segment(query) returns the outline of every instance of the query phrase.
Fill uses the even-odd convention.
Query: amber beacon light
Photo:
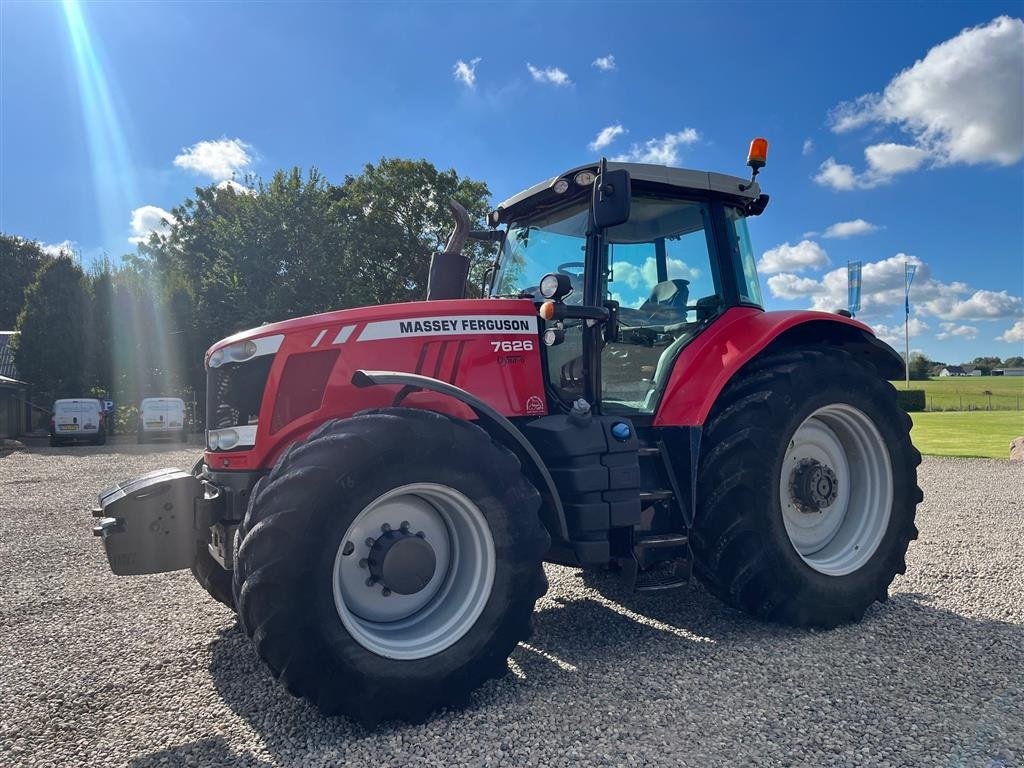
[[[762,168],[766,165],[768,150],[768,141],[764,138],[759,137],[752,140],[749,148],[747,160],[747,165],[756,171]]]

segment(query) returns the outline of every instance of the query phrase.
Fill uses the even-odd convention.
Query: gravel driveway
[[[920,470],[926,499],[917,516],[922,537],[910,549],[908,574],[896,580],[889,603],[870,610],[863,624],[822,633],[765,626],[727,609],[697,586],[657,598],[625,594],[614,578],[549,566],[551,589],[538,608],[533,639],[514,653],[507,678],[479,690],[470,711],[439,714],[422,726],[389,725],[370,732],[343,719],[326,719],[276,686],[244,639],[229,611],[210,600],[185,572],[120,580],[109,573],[88,512],[97,492],[113,482],[162,466],[190,467],[198,448],[116,445],[100,448],[31,449],[0,460],[0,765],[259,766],[279,765],[438,766],[744,765],[1021,766],[1024,760],[1024,465],[978,460],[926,459]]]

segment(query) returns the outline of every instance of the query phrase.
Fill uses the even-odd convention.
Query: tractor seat
[[[685,314],[688,301],[689,289],[689,281],[682,279],[672,279],[657,283],[653,288],[650,296],[638,310],[652,314],[663,313],[667,310]]]

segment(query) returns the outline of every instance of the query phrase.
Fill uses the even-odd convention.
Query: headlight
[[[546,299],[560,300],[571,293],[573,289],[572,283],[569,277],[565,275],[556,273],[548,273],[542,277],[538,285],[538,289],[542,297]]]
[[[212,353],[208,363],[210,368],[216,368],[226,362],[243,362],[253,357],[257,353],[258,349],[256,343],[250,340],[249,341],[239,342],[219,349]]]
[[[239,440],[239,435],[235,430],[231,429],[220,430],[216,437],[217,449],[224,450],[228,450],[235,446]]]
[[[596,179],[596,175],[591,171],[581,171],[575,175],[574,180],[577,185],[583,187],[592,185]]]
[[[558,194],[562,194],[566,192],[569,187],[569,182],[565,179],[558,179],[553,186],[553,190]]]

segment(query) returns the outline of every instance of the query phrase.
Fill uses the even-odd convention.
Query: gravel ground
[[[119,579],[109,573],[88,512],[97,492],[112,482],[163,466],[190,467],[198,448],[115,445],[98,448],[34,449],[0,458],[0,741],[0,765],[257,766],[285,765],[446,766],[681,765],[1018,766],[1024,763],[1024,465],[982,460],[926,459],[920,470],[926,499],[917,516],[922,537],[910,548],[908,575],[897,579],[889,603],[871,610],[863,624],[822,633],[765,626],[734,613],[696,586],[660,598],[629,595],[610,577],[549,566],[551,590],[538,607],[533,640],[515,651],[507,678],[481,688],[470,711],[439,714],[422,726],[389,725],[370,732],[343,719],[326,719],[276,686],[236,627],[232,614],[206,597],[187,573]]]

